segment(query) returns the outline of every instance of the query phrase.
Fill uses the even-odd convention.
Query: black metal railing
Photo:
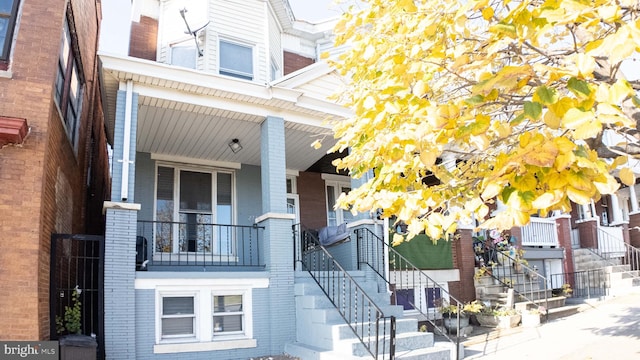
[[[248,270],[260,270],[265,266],[262,254],[263,246],[264,227],[217,224],[207,224],[187,222],[149,221],[141,220],[137,222],[136,257],[136,266],[138,270],[154,270],[173,269],[177,266],[191,267],[221,267]]]
[[[492,268],[490,275],[502,285],[507,287],[513,289],[517,302],[527,302],[545,316],[545,321],[548,320],[549,298],[549,290],[547,279],[543,276],[539,274],[536,268],[529,267],[522,258],[512,257],[508,251],[501,251],[496,248],[494,244],[488,244],[487,246],[490,253],[495,254],[497,258],[493,258],[488,260],[496,263],[496,259],[498,264]]]
[[[423,271],[419,269],[376,234],[367,228],[355,228],[357,243],[357,252],[358,266],[365,265],[371,269],[388,285],[393,297],[398,305],[403,305],[405,310],[415,310],[419,312],[421,320],[427,321],[436,332],[444,337],[455,345],[455,358],[458,358],[461,317],[463,304]],[[456,313],[450,315],[452,328],[446,330],[445,321],[440,320],[441,315],[435,308],[447,304],[457,307]],[[424,293],[416,294],[414,289],[424,289]],[[456,337],[450,336],[455,330]],[[424,301],[426,309],[421,306]]]
[[[558,295],[570,296],[576,298],[596,298],[605,296],[609,294],[610,275],[602,268],[594,269],[582,271],[565,273],[554,274],[550,276],[550,282],[552,291]]]
[[[386,316],[362,288],[320,243],[316,235],[299,224],[293,226],[295,264],[299,264],[302,270],[308,272],[337,310],[370,355],[375,359],[395,359],[396,318],[392,316]]]

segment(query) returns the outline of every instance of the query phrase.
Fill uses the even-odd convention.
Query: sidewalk
[[[464,341],[466,359],[485,359],[489,360],[506,359],[579,360],[640,359],[640,294],[630,294],[603,301],[591,306],[587,305],[585,310],[572,316],[551,321],[534,328],[520,328],[488,331],[468,338]]]

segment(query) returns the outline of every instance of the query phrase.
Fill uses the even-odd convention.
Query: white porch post
[[[623,222],[623,216],[619,201],[619,197],[615,194],[611,194],[610,196],[611,198],[612,216],[613,220],[609,222],[613,225],[616,224],[619,224]]]

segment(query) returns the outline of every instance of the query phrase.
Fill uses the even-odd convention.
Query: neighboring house
[[[51,240],[53,234],[102,234],[104,230],[102,207],[109,190],[107,145],[102,113],[96,50],[100,19],[99,1],[91,0],[52,1],[27,0],[8,0],[0,2],[0,235],[0,283],[2,287],[0,294],[0,340],[45,340],[50,338],[50,327],[54,320],[49,317]]]

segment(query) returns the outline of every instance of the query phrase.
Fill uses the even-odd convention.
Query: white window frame
[[[237,290],[217,290],[213,289],[211,295],[211,311],[212,313],[211,318],[212,334],[213,341],[218,341],[232,339],[238,339],[247,338],[247,327],[251,322],[247,320],[247,312],[245,308],[245,304],[250,301],[250,290],[246,289],[241,291]],[[215,333],[215,325],[213,317],[218,316],[224,316],[227,315],[242,315],[242,331],[236,332]],[[223,315],[216,315],[220,313],[215,312],[214,303],[214,296],[231,296],[233,295],[238,295],[242,297],[242,310],[228,313],[222,313]],[[252,328],[250,332],[252,335]]]
[[[218,54],[218,73],[221,75],[249,81],[252,81],[256,79],[256,48],[255,44],[248,43],[231,39],[226,37],[218,37],[218,49],[217,47]],[[222,42],[229,44],[247,48],[251,50],[252,72],[250,73],[244,73],[240,71],[233,69],[222,68],[221,63],[222,54],[221,45]]]
[[[157,343],[172,343],[193,342],[199,339],[200,318],[199,313],[199,291],[191,290],[189,291],[159,291],[156,300],[156,307],[157,311],[156,322],[156,335]],[[162,336],[162,320],[166,317],[163,313],[163,299],[167,297],[193,297],[194,305],[194,326],[193,324],[194,333],[190,335],[184,335]]]
[[[257,341],[254,337],[253,328],[253,288],[267,288],[269,282],[267,278],[253,279],[244,278],[240,279],[225,278],[189,279],[164,278],[162,279],[141,279],[136,281],[135,289],[144,289],[155,290],[156,298],[155,316],[156,322],[156,341],[154,347],[154,353],[174,353],[224,350],[257,347]],[[194,306],[196,327],[194,331],[196,335],[189,338],[161,338],[162,298],[167,296],[194,296],[195,302]],[[214,336],[213,309],[213,295],[242,295],[243,323],[243,331],[231,334],[218,334]]]
[[[173,168],[174,172],[173,185],[173,206],[172,221],[179,222],[180,218],[180,171],[186,171],[206,173],[211,174],[212,179],[211,188],[212,223],[218,223],[217,218],[217,175],[222,173],[231,175],[231,220],[229,225],[235,225],[237,221],[236,177],[235,171],[231,169],[184,164],[178,164],[174,163],[157,161],[155,168],[153,202],[153,220],[157,222],[157,203],[158,181],[158,169],[161,167]],[[172,230],[172,236],[173,240],[171,253],[165,254],[178,254],[182,253],[179,246],[179,226],[174,226]],[[153,242],[152,247],[155,260],[162,261],[162,252],[156,252],[156,246],[155,242],[156,238],[156,230],[154,225]],[[212,242],[216,240],[214,235]],[[208,255],[207,258],[212,258]]]
[[[327,221],[327,225],[331,226],[329,215],[328,191],[328,187],[333,186],[336,191],[334,195],[335,197],[333,201],[337,203],[338,198],[342,192],[342,187],[352,188],[351,182],[351,178],[346,176],[335,175],[329,174],[322,174],[322,178],[325,182],[325,200]],[[344,212],[349,210],[338,209],[335,210],[336,214],[336,226],[341,224],[345,222]]]

